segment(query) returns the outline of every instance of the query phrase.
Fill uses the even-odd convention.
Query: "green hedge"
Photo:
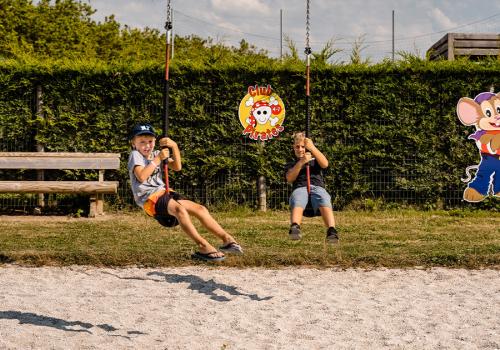
[[[433,205],[440,202],[447,206],[462,206],[461,193],[466,185],[461,182],[466,166],[479,163],[479,155],[475,143],[466,138],[475,128],[462,126],[455,114],[456,103],[461,96],[472,97],[495,86],[500,90],[500,65],[494,61],[481,64],[462,61],[432,63],[416,61],[411,63],[385,64],[370,66],[347,65],[312,69],[312,137],[330,160],[331,165],[326,174],[328,184],[338,208],[360,200],[381,198],[387,202]],[[305,88],[304,67],[266,66],[244,67],[197,67],[176,65],[175,60],[170,71],[170,135],[182,146],[184,157],[184,167],[181,173],[173,175],[173,182],[192,187],[192,196],[202,198],[201,193],[212,190],[239,193],[253,193],[257,174],[267,177],[271,197],[276,196],[273,207],[283,206],[288,194],[283,175],[283,165],[291,155],[291,133],[305,128]],[[13,150],[32,151],[36,141],[45,145],[46,151],[117,152],[123,154],[122,169],[116,176],[123,184],[127,182],[126,161],[129,150],[126,134],[137,121],[150,121],[160,130],[162,123],[162,90],[164,67],[149,63],[132,66],[110,66],[95,62],[47,63],[2,61],[0,65],[0,127],[2,151]],[[264,147],[241,136],[242,129],[237,116],[239,103],[246,93],[247,86],[270,84],[286,105],[285,131],[282,137],[266,143]],[[42,86],[45,118],[35,118],[33,98],[36,86]],[[490,199],[476,206],[499,209],[499,199]],[[238,196],[237,203],[254,202],[255,196],[250,194]],[[77,173],[65,172],[65,176],[82,176]],[[220,185],[221,178],[225,182],[223,191]]]

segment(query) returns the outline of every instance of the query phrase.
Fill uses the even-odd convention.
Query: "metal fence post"
[[[262,175],[258,177],[257,183],[258,203],[258,207],[259,211],[266,211],[267,209],[267,195],[266,178]]]
[[[260,175],[257,179],[257,188],[258,210],[261,211],[266,211],[267,209],[267,195],[266,178],[262,175]],[[264,141],[261,141],[258,148],[259,153],[259,157],[264,157],[264,149],[265,145]]]
[[[36,107],[35,114],[37,119],[44,119],[43,110],[43,93],[42,86],[38,85],[36,86],[35,105],[35,109]],[[45,205],[45,194],[41,193],[38,196],[38,206],[43,208]],[[37,181],[44,181],[44,171],[44,169],[37,170]],[[44,152],[44,145],[37,140],[36,143],[36,152]],[[35,209],[35,213],[39,213],[39,209]]]

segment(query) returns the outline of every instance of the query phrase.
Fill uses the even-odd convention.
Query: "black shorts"
[[[180,194],[176,192],[169,192],[171,193],[164,192],[166,193],[159,197],[155,205],[155,211],[156,213],[154,217],[162,226],[169,227],[176,227],[179,223],[176,217],[168,214],[168,204],[171,199],[176,200],[187,199]]]

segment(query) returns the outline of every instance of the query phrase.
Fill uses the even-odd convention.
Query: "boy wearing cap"
[[[130,140],[132,148],[128,162],[128,168],[134,200],[148,215],[153,217],[162,225],[166,227],[173,227],[179,224],[182,229],[198,246],[199,251],[193,254],[191,257],[208,261],[219,261],[224,260],[224,252],[239,254],[243,253],[241,246],[236,243],[235,239],[222,228],[210,214],[206,207],[189,200],[178,193],[171,190],[167,193],[163,179],[164,173],[161,165],[163,161],[167,159],[169,168],[174,171],[180,171],[182,167],[180,151],[176,143],[168,137],[160,138],[159,143],[162,150],[154,150],[156,135],[152,126],[146,122],[135,126],[130,135]],[[222,246],[217,250],[199,234],[191,220],[190,215],[195,216],[205,228],[222,240]],[[170,148],[173,152],[170,158]]]

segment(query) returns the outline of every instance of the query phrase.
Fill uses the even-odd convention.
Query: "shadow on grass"
[[[83,332],[91,334],[93,333],[88,329],[95,327],[102,329],[107,332],[114,332],[120,330],[108,324],[95,325],[86,322],[76,321],[69,321],[62,319],[40,315],[34,313],[14,311],[0,311],[0,319],[14,319],[19,321],[19,324],[29,324],[39,326],[50,327],[69,332]],[[128,334],[147,334],[137,331],[129,331]],[[118,336],[130,339],[130,337],[119,335],[112,335],[114,336]]]
[[[15,261],[15,260],[8,256],[0,253],[0,264],[3,263],[7,263],[5,264],[12,263]]]

